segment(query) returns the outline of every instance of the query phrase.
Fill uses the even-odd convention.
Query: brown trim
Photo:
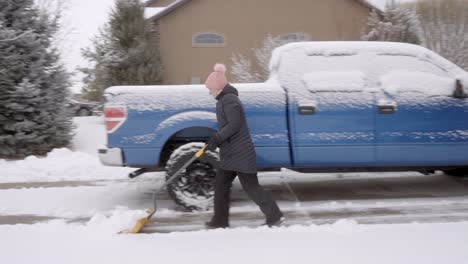
[[[382,14],[383,10],[382,10],[376,6],[370,3],[369,1],[365,0],[355,0],[358,2],[370,9],[372,10],[376,10],[379,14]]]
[[[143,4],[147,7],[149,7],[158,1],[159,0],[148,0]]]
[[[192,0],[178,0],[168,6],[163,10],[149,19],[153,20],[157,20],[166,15],[170,13],[179,7],[191,1]],[[152,0],[155,1],[157,0]]]
[[[153,20],[157,20],[170,13],[179,7],[191,1],[192,0],[178,0],[168,6],[162,11],[150,18],[149,19]],[[383,11],[366,0],[355,0],[371,10],[376,10],[380,15],[384,12]],[[153,4],[159,0],[148,0],[146,3],[147,6]]]

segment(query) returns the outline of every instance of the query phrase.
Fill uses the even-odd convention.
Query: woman
[[[233,180],[237,175],[243,188],[251,199],[260,207],[266,218],[265,225],[272,226],[278,226],[284,221],[284,217],[277,204],[269,193],[264,190],[259,184],[257,175],[255,150],[248,129],[244,111],[242,104],[238,97],[238,90],[228,83],[225,75],[226,67],[222,64],[216,64],[212,73],[207,78],[205,85],[208,89],[210,94],[216,98],[216,112],[219,130],[207,143],[207,150],[213,150],[220,147],[220,167],[216,176],[215,181],[214,215],[211,220],[205,224],[207,228],[224,228],[229,227],[229,215],[230,193]]]

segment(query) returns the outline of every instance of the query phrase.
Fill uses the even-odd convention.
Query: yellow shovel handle
[[[199,158],[203,155],[205,150],[208,145],[207,144],[194,155],[198,158]]]

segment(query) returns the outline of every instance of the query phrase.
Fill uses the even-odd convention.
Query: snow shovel
[[[184,170],[193,162],[198,158],[199,158],[203,155],[207,146],[206,144],[203,148],[196,152],[194,156],[189,160],[170,177],[162,186],[153,193],[153,200],[154,208],[152,209],[148,209],[146,212],[150,214],[147,217],[139,219],[135,225],[130,229],[131,230],[119,232],[122,233],[135,234],[140,232],[143,228],[149,221],[155,213],[157,209],[157,202],[156,198],[158,193],[162,191],[166,186],[170,184],[175,180],[176,180],[182,171]]]

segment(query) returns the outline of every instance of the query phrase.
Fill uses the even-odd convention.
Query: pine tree
[[[402,7],[393,0],[391,2],[387,3],[385,11],[380,15],[376,10],[372,10],[367,23],[369,32],[361,37],[362,40],[369,41],[380,41],[403,42],[415,44],[421,44],[421,27],[416,12],[411,9]]]
[[[302,41],[307,41],[310,39],[307,34],[298,32],[286,35],[287,36],[282,35],[274,37],[270,34],[264,39],[260,48],[253,48],[254,61],[250,60],[246,55],[240,54],[233,54],[231,58],[233,63],[231,73],[234,77],[236,82],[246,83],[251,82],[261,82],[267,80],[269,73],[269,63],[273,50],[278,47],[288,43]]]
[[[39,11],[34,5],[33,0],[9,0],[0,2],[0,158],[20,158],[30,155],[42,155],[54,148],[67,146],[71,139],[72,119],[66,115],[65,99],[68,95],[69,75],[59,61],[60,57],[57,50],[52,44],[54,34],[58,28],[58,24],[50,19],[48,15]]]
[[[94,64],[93,68],[81,69],[87,75],[84,81],[86,85],[82,92],[87,99],[99,101],[105,88],[115,85],[140,85],[157,84],[161,83],[162,71],[159,50],[155,42],[154,34],[151,30],[152,26],[151,22],[144,18],[144,6],[140,0],[116,0],[115,6],[111,13],[109,23],[103,27],[99,35],[93,40],[93,47],[84,50],[83,55]]]

